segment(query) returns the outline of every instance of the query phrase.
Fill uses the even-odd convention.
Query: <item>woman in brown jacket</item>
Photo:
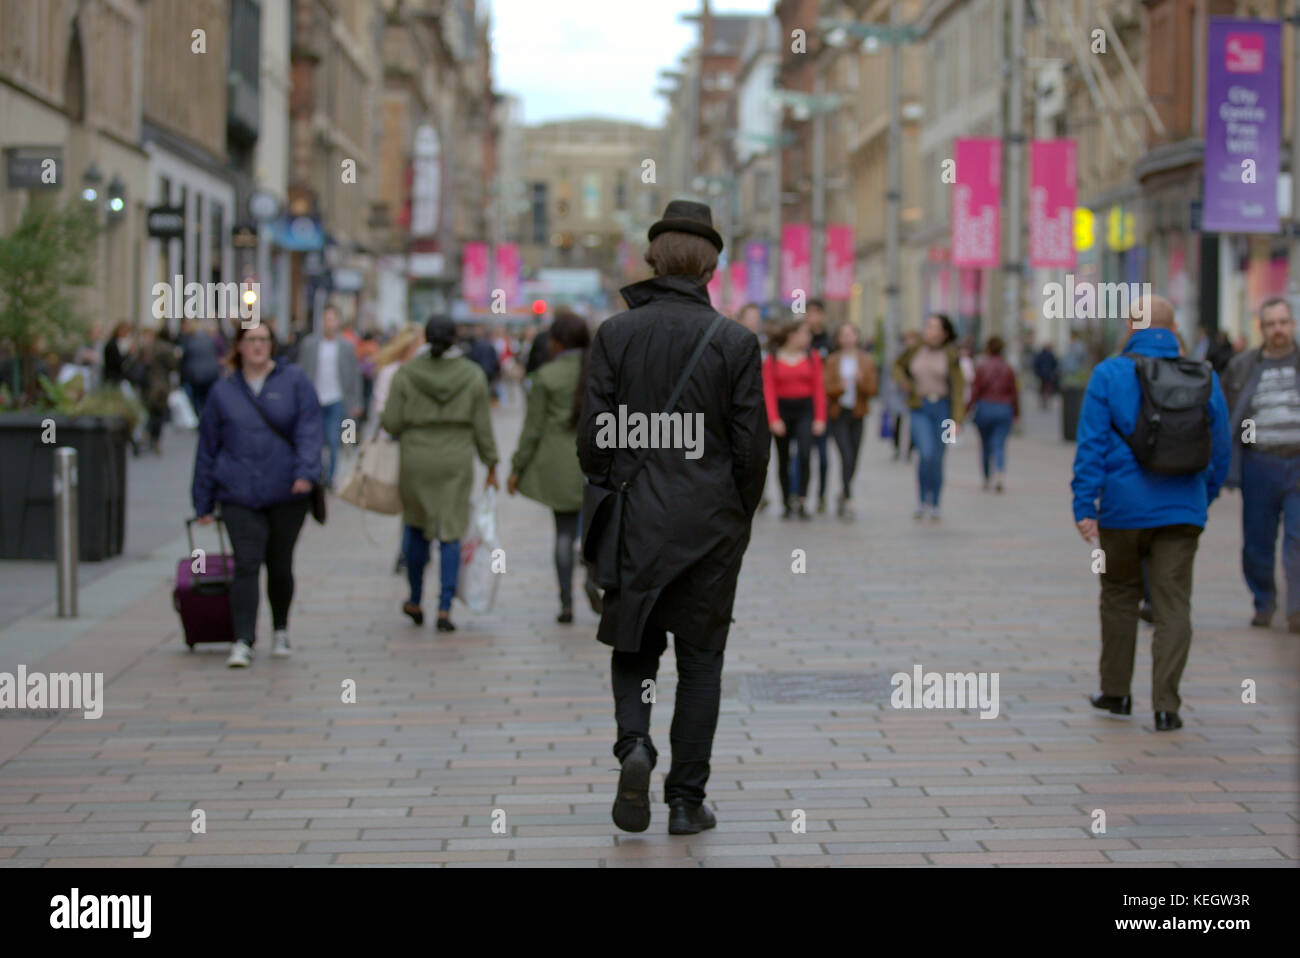
[[[872,356],[860,347],[856,328],[851,323],[843,323],[836,332],[837,350],[828,356],[824,364],[824,378],[828,401],[828,428],[838,450],[841,462],[843,491],[838,504],[837,513],[839,517],[851,520],[854,516],[851,501],[851,487],[858,460],[869,398],[878,395],[878,371]]]

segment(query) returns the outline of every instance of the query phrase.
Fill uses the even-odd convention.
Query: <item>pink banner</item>
[[[706,287],[710,302],[716,310],[722,311],[724,307],[723,297],[724,293],[724,284],[721,270],[715,270],[713,275]]]
[[[748,269],[747,264],[743,259],[732,263],[728,271],[728,314],[734,319],[747,301]]]
[[[1001,141],[993,138],[955,139],[956,182],[953,189],[951,213],[951,243],[953,263],[959,267],[976,268],[994,268],[999,266],[1000,244]]]
[[[1077,262],[1074,239],[1074,209],[1076,204],[1077,158],[1076,141],[1068,139],[1036,140],[1031,143],[1028,239],[1028,255],[1030,268],[1073,269]]]
[[[498,244],[495,249],[495,283],[497,288],[503,290],[507,311],[521,306],[520,269],[519,245],[512,243]]]
[[[846,301],[850,298],[854,277],[854,233],[852,225],[842,224],[827,225],[826,234],[826,254],[825,299],[829,301]]]
[[[786,303],[790,303],[794,298],[794,290],[802,290],[805,300],[811,296],[811,228],[809,224],[786,224],[782,227],[781,242],[781,285],[779,298]]]
[[[488,304],[489,296],[489,245],[481,242],[471,242],[464,245],[462,263],[462,298],[471,306],[484,306]]]

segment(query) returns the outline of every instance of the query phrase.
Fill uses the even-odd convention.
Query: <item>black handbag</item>
[[[311,513],[314,520],[319,524],[324,525],[327,517],[326,498],[324,484],[318,480],[314,481],[310,495]],[[273,424],[243,379],[242,375],[236,374],[239,380],[239,386],[269,428],[278,436],[290,446],[291,450],[296,454],[296,446],[284,433]]]
[[[603,589],[617,590],[621,583],[620,567],[623,548],[623,513],[626,494],[630,484],[648,460],[650,449],[646,448],[639,451],[632,470],[616,489],[592,482],[590,477],[585,477],[581,510],[582,522],[582,557],[590,565],[593,581]],[[726,318],[719,312],[695,349],[677,382],[668,401],[665,414],[672,414],[684,389],[713,335]]]

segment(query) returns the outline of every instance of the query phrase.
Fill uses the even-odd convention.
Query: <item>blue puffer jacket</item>
[[[323,437],[322,416],[316,392],[309,378],[296,366],[280,360],[268,376],[256,400],[276,427],[293,441],[293,448],[270,428],[252,405],[251,393],[238,371],[214,384],[208,396],[199,427],[199,439],[192,486],[192,500],[197,516],[211,515],[216,503],[226,502],[257,509],[296,498],[290,491],[295,479],[320,480]]]
[[[1210,466],[1196,475],[1162,476],[1143,470],[1122,437],[1133,432],[1141,406],[1141,394],[1135,363],[1126,357],[1134,353],[1154,357],[1178,357],[1180,348],[1174,334],[1167,329],[1151,328],[1133,331],[1121,355],[1098,364],[1087,386],[1077,431],[1077,444],[1072,483],[1075,521],[1095,517],[1102,529],[1142,529],[1177,524],[1206,525],[1208,506],[1217,496],[1228,471],[1230,448],[1226,402],[1216,374],[1210,404],[1212,450]]]

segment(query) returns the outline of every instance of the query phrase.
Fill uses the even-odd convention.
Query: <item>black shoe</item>
[[[1090,703],[1095,708],[1109,711],[1114,714],[1125,715],[1130,715],[1132,707],[1132,696],[1108,696],[1099,694],[1090,696]]]
[[[1156,731],[1169,731],[1179,729],[1183,727],[1183,723],[1177,712],[1161,711],[1154,712],[1155,725]]]
[[[617,795],[612,808],[612,819],[620,829],[630,832],[643,832],[649,827],[651,816],[649,792],[652,764],[649,752],[645,745],[639,742],[623,761],[619,778]]]
[[[784,507],[781,518],[785,521],[793,517],[794,510],[788,500]]]
[[[1257,612],[1250,622],[1251,626],[1261,628],[1270,628],[1273,615],[1272,612],[1267,613]]]
[[[414,624],[418,626],[422,625],[424,620],[423,613],[419,606],[408,603],[403,603],[401,610],[404,614],[411,618]]]
[[[1150,623],[1154,623],[1154,615],[1152,606],[1145,601],[1140,604],[1138,615],[1141,620]]]
[[[603,610],[603,596],[601,591],[594,581],[589,578],[587,578],[584,584],[584,591],[591,607],[593,612],[597,615],[601,615]]]
[[[454,632],[456,628],[449,618],[439,617],[436,623],[436,630],[439,632]]]
[[[693,806],[684,801],[673,801],[670,806],[669,833],[676,835],[687,835],[696,833],[716,827],[716,818],[712,811],[702,804]]]
[[[560,624],[572,624],[574,620],[573,612],[571,608],[564,608],[558,615],[556,621]]]

